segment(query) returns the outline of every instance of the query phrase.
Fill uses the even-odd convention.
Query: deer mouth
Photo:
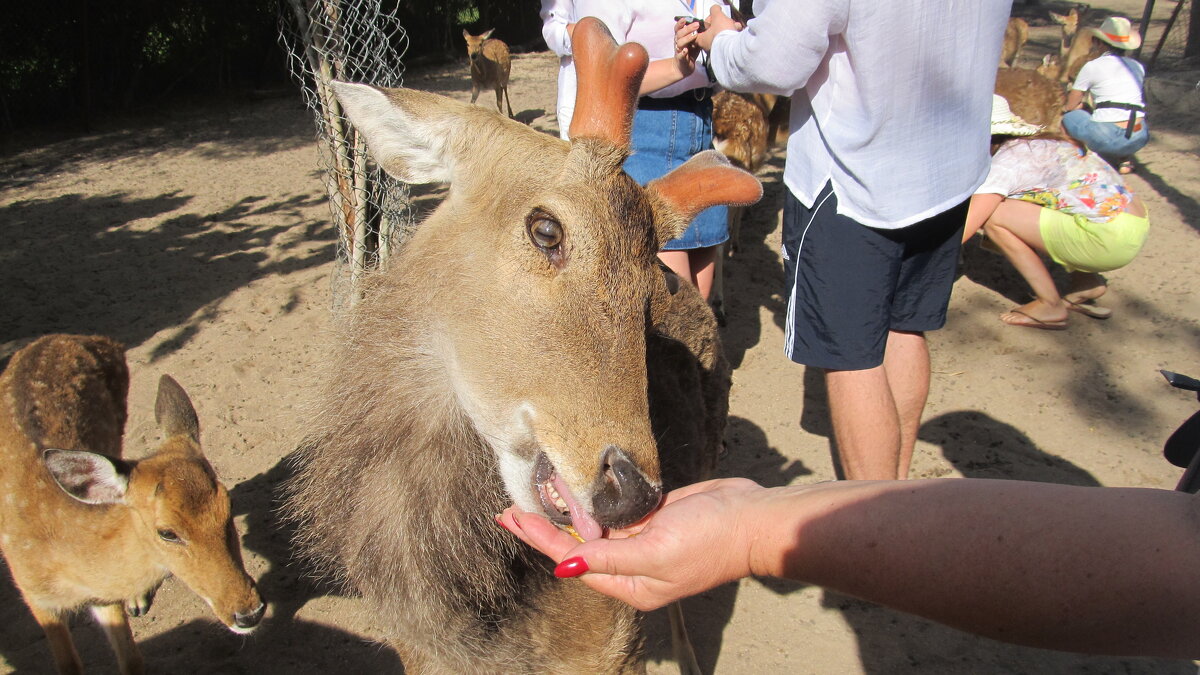
[[[545,452],[538,454],[533,477],[533,488],[545,514],[551,521],[560,526],[573,528],[580,538],[586,541],[601,538],[604,533],[604,529],[592,514],[575,497],[569,487],[557,472]]]

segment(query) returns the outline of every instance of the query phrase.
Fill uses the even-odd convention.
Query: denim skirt
[[[699,152],[712,149],[712,103],[710,90],[693,90],[672,98],[658,99],[641,97],[633,122],[632,137],[632,154],[625,162],[624,169],[634,180],[643,185],[654,179],[661,177]],[[716,206],[702,211],[690,224],[683,234],[665,245],[663,250],[685,250],[715,246],[728,240],[727,206]]]

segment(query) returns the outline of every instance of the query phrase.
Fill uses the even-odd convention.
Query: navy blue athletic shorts
[[[783,224],[783,242],[788,310],[785,326],[785,353],[794,362],[834,370],[863,370],[882,365],[888,331],[921,332],[942,328],[944,322],[955,276],[968,202],[908,227],[893,230],[869,228],[837,212],[837,199],[828,182],[809,209],[786,190]]]

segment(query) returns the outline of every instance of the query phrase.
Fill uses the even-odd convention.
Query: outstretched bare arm
[[[672,493],[665,507],[632,530],[612,533],[615,538],[579,544],[538,516],[507,510],[500,522],[559,562],[562,577],[579,574],[592,588],[649,609],[749,574],[783,577],[813,583],[999,640],[1040,647],[1095,653],[1192,657],[1200,656],[1200,574],[1200,503],[1190,495],[1165,490],[1082,487],[1004,480],[853,481],[768,489],[738,478],[699,484]]]

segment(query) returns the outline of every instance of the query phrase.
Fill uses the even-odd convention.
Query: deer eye
[[[527,218],[527,232],[530,239],[535,245],[542,249],[556,249],[563,240],[563,228],[559,222],[545,213],[536,211]]]
[[[157,532],[158,536],[164,541],[177,544],[182,543],[182,539],[173,530],[167,529],[158,529]]]

